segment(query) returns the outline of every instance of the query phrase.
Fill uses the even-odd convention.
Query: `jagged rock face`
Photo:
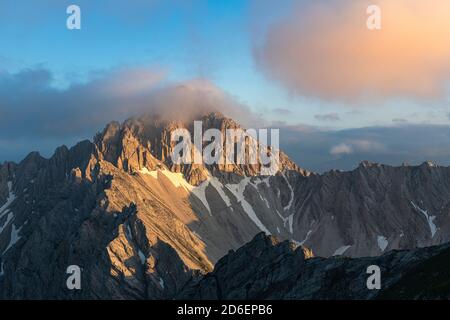
[[[236,187],[241,178],[239,170],[222,174],[218,171],[217,177],[204,168],[206,179],[198,185],[191,184],[167,162],[164,142],[171,130],[144,126],[149,133],[157,132],[155,139],[149,134],[142,136],[140,131],[130,124],[131,119],[122,126],[111,123],[101,136],[97,136],[94,143],[84,141],[69,150],[65,147],[58,148],[53,157],[48,160],[33,152],[18,165],[6,164],[2,166],[0,184],[2,199],[0,244],[1,260],[0,286],[2,298],[165,298],[173,296],[186,281],[196,274],[211,271],[214,263],[230,249],[239,247],[260,231],[260,227],[250,217],[248,208],[243,208],[239,200],[221,181],[236,181]],[[66,267],[73,264],[83,267],[84,290],[71,292],[65,287]],[[281,221],[279,216],[268,215],[275,225]],[[192,167],[184,171],[192,175]],[[246,191],[239,187],[238,193]],[[159,145],[153,141],[162,141]]]
[[[377,255],[392,249],[407,249],[449,241],[449,169],[425,164],[419,167],[394,167],[365,164],[353,172],[332,172],[322,175],[311,174],[299,168],[284,154],[280,155],[281,171],[273,176],[260,176],[258,167],[239,165],[173,165],[170,156],[174,145],[170,141],[171,130],[181,127],[193,131],[190,124],[169,122],[155,118],[144,117],[127,120],[124,124],[110,123],[92,142],[84,141],[71,148],[60,147],[49,160],[33,152],[19,164],[6,163],[0,167],[0,298],[102,298],[106,299],[141,298],[161,299],[174,297],[186,284],[194,282],[202,275],[212,271],[214,264],[230,250],[236,250],[262,231],[309,247],[318,256],[341,254],[353,256]],[[82,266],[82,291],[68,291],[65,285],[67,265]],[[204,128],[216,128],[222,131],[239,126],[235,122],[218,114],[210,114],[202,118]],[[286,249],[283,244],[279,257],[284,255]]]
[[[214,164],[210,165],[202,164],[187,164],[177,165],[172,162],[172,155],[176,142],[171,140],[172,132],[177,129],[187,129],[194,140],[194,122],[185,123],[180,121],[173,122],[149,116],[129,119],[122,125],[115,122],[108,124],[104,131],[96,136],[94,140],[104,159],[129,172],[135,172],[145,168],[150,171],[160,168],[162,163],[173,172],[182,172],[190,184],[197,185],[206,180],[209,173],[226,173],[249,176],[255,176],[260,174],[261,170],[260,166],[256,164]],[[221,132],[223,139],[223,150],[226,150],[226,129],[242,129],[242,127],[232,120],[223,116],[219,113],[211,113],[200,118],[203,129],[217,129]],[[291,170],[297,171],[303,175],[308,175],[307,171],[301,169],[287,157],[284,153],[280,152],[280,171]],[[203,141],[203,147],[209,143]],[[193,158],[194,150],[191,153]]]
[[[327,256],[343,252],[352,257],[377,255],[392,249],[408,249],[434,245],[450,241],[450,169],[445,167],[434,167],[427,163],[417,167],[394,167],[364,163],[352,172],[330,172],[323,175],[314,175],[306,179],[301,179],[294,187],[295,200],[294,205],[294,239],[308,236],[305,244],[313,249],[318,255]]]
[[[272,292],[274,295],[278,286],[290,286],[295,278],[290,278],[291,274],[283,273],[280,269],[294,266],[301,267],[305,260],[313,256],[312,252],[308,249],[289,241],[281,242],[274,236],[267,236],[263,233],[259,233],[253,240],[236,251],[231,251],[224,257],[218,261],[213,272],[208,274],[198,282],[193,281],[176,297],[183,299],[265,299],[264,292]],[[272,287],[272,282],[277,283],[276,287]]]
[[[381,256],[351,259],[346,257],[321,258],[312,256],[309,250],[290,241],[281,242],[274,238],[259,234],[250,242],[235,252],[230,252],[218,262],[213,272],[191,282],[177,295],[178,299],[317,299],[398,299],[402,298],[413,299],[448,299],[450,295],[448,264],[450,253],[450,245],[444,245],[408,251],[391,251]],[[379,266],[381,273],[380,290],[370,290],[367,286],[368,273],[366,268],[373,265]]]
[[[104,298],[108,299],[133,298],[164,298],[177,292],[185,279],[190,279],[195,270],[208,271],[213,267],[203,251],[204,245],[185,225],[190,218],[173,200],[169,208],[157,194],[152,198],[146,198],[145,187],[156,193],[163,186],[153,188],[145,183],[141,176],[132,176],[107,162],[100,160],[94,144],[85,141],[70,150],[60,148],[51,159],[46,160],[33,153],[19,164],[14,172],[7,177],[8,199],[1,211],[1,232],[0,245],[1,259],[0,294],[2,298]],[[66,268],[73,263],[83,268],[83,290],[73,292],[66,289],[65,282],[67,278]],[[180,198],[179,203],[189,207]]]

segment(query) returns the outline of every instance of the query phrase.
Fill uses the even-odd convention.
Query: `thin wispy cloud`
[[[403,118],[395,118],[391,120],[393,121],[391,122],[399,124],[406,123],[408,122],[408,120]]]
[[[319,114],[314,116],[315,119],[321,121],[339,121],[340,119],[340,118],[339,114],[335,113],[330,113],[326,114]]]
[[[330,150],[330,154],[333,155],[349,154],[353,153],[353,149],[350,145],[343,143],[337,145],[332,147]]]
[[[348,143],[357,151],[369,153],[374,153],[383,152],[386,148],[383,144],[377,141],[365,139],[350,139],[346,142]]]
[[[276,108],[271,111],[275,114],[284,115],[290,115],[292,114],[292,110],[291,110],[284,108]]]

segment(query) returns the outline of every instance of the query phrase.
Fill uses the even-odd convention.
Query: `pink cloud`
[[[394,97],[431,98],[441,98],[445,95],[450,73],[450,1],[446,0],[364,0],[356,1],[352,0],[332,1],[317,0],[307,4],[297,5],[290,15],[270,27],[262,44],[256,47],[255,54],[258,64],[268,76],[279,81],[295,94],[348,101],[357,100],[364,97],[382,99]],[[381,8],[382,30],[369,30],[366,25],[368,15],[365,10],[374,3]]]

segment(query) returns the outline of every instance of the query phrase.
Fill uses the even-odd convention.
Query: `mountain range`
[[[227,299],[266,298],[285,299],[334,298],[338,299],[407,298],[448,298],[449,273],[444,266],[449,257],[450,225],[450,169],[427,162],[419,166],[393,167],[364,161],[355,170],[344,172],[334,170],[323,174],[307,172],[280,152],[280,170],[276,175],[262,176],[258,166],[229,164],[225,165],[174,164],[170,158],[175,144],[170,139],[174,129],[185,128],[193,132],[192,121],[172,121],[151,115],[127,119],[124,123],[111,122],[90,141],[83,141],[71,148],[60,146],[48,160],[34,151],[19,163],[7,162],[0,166],[0,298],[5,299]],[[227,129],[241,127],[233,120],[215,112],[199,116],[204,128],[215,128],[223,132]],[[383,290],[378,291],[367,290],[365,266],[377,263],[386,273]],[[68,265],[80,266],[82,273],[81,290],[68,290],[66,285]],[[440,285],[428,279],[431,273],[440,279]]]

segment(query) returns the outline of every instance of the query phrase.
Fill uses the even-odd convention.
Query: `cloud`
[[[426,99],[438,99],[445,96],[450,74],[450,2],[446,0],[369,0],[319,0],[298,3],[288,16],[273,24],[269,28],[263,41],[256,46],[254,52],[257,63],[268,76],[284,84],[291,92],[305,96],[312,96],[330,100],[355,101],[365,98],[384,100],[395,97],[404,97]],[[369,30],[366,25],[367,15],[366,8],[374,3],[381,8],[382,26],[381,30]]]
[[[353,153],[353,150],[351,146],[347,144],[343,143],[337,145],[332,147],[329,154],[334,155],[349,154]]]
[[[170,118],[175,117],[185,118],[197,113],[218,110],[240,122],[247,127],[268,126],[265,122],[237,99],[206,80],[198,79],[175,83],[167,80],[164,72],[157,68],[139,69],[131,68],[97,72],[87,82],[75,84],[65,89],[59,89],[52,86],[53,74],[46,69],[32,69],[13,74],[0,72],[0,160],[21,160],[29,151],[38,150],[47,156],[51,154],[56,146],[63,144],[71,145],[83,139],[90,138],[110,120],[120,120],[143,113],[151,113]],[[350,169],[356,167],[362,160],[398,165],[406,161],[410,163],[419,163],[426,160],[432,160],[442,164],[450,164],[450,126],[415,125],[403,124],[399,126],[362,128],[333,131],[308,125],[288,125],[282,122],[273,122],[272,126],[280,129],[280,147],[301,166],[307,169],[320,172],[332,169]]]
[[[383,144],[376,141],[369,140],[363,139],[349,139],[345,142],[334,146],[330,149],[330,154],[333,155],[351,154],[356,152],[361,153],[367,154],[383,152],[386,148]]]
[[[351,139],[346,143],[348,143],[354,148],[351,148],[361,152],[371,153],[384,151],[385,150],[385,146],[381,143],[376,141],[361,139]]]
[[[49,152],[47,146],[51,145],[55,147],[61,144],[70,144],[78,140],[90,138],[108,122],[114,120],[120,121],[146,113],[168,119],[189,121],[207,112],[219,111],[228,116],[237,119],[244,125],[254,127],[262,123],[261,118],[254,114],[248,107],[207,80],[196,79],[179,82],[171,82],[166,79],[166,72],[157,68],[125,68],[94,72],[86,82],[73,84],[66,89],[55,88],[52,84],[54,78],[52,73],[44,68],[22,70],[17,73],[0,72],[0,138],[18,147],[14,150],[0,149],[0,160],[18,160],[32,149],[42,145]]]
[[[310,127],[306,131],[302,125],[298,130],[295,126],[280,127],[280,147],[303,168],[317,172],[323,172],[333,169],[350,170],[356,168],[360,162],[366,160],[379,163],[393,165],[400,165],[405,162],[412,164],[419,164],[425,161],[430,160],[441,165],[450,165],[450,125],[429,125],[403,124],[399,126],[368,127],[362,128],[338,130],[326,130]],[[330,153],[332,149],[334,154]]]
[[[85,83],[74,84],[65,89],[59,89],[52,86],[53,77],[52,72],[42,69],[27,69],[13,74],[4,72],[0,74],[0,113],[0,134],[4,137],[32,137],[36,135],[45,136],[84,134],[105,121],[120,118],[143,107],[147,98],[151,95],[165,77],[164,71],[152,69],[121,69],[92,73],[90,80]]]
[[[406,119],[402,118],[396,118],[392,119],[392,122],[397,123],[404,123],[408,122]]]
[[[275,114],[282,115],[291,115],[293,113],[292,110],[291,110],[284,108],[274,108],[276,109],[272,109],[271,112]]]
[[[339,121],[340,119],[340,118],[339,114],[335,113],[330,113],[326,114],[319,114],[314,116],[314,118],[320,121]]]
[[[238,102],[236,98],[226,93],[209,81],[201,79],[195,79],[182,82],[165,82],[165,73],[157,69],[140,69],[120,69],[94,73],[86,83],[74,84],[65,89],[59,89],[52,86],[53,74],[46,69],[32,69],[13,74],[7,73],[0,74],[0,135],[5,136],[26,136],[38,134],[51,136],[81,133],[102,127],[109,120],[119,120],[144,113],[156,114],[167,119],[180,120],[193,118],[210,111],[219,111],[231,117],[240,118],[244,124],[259,120],[257,116],[253,115],[248,107]]]

